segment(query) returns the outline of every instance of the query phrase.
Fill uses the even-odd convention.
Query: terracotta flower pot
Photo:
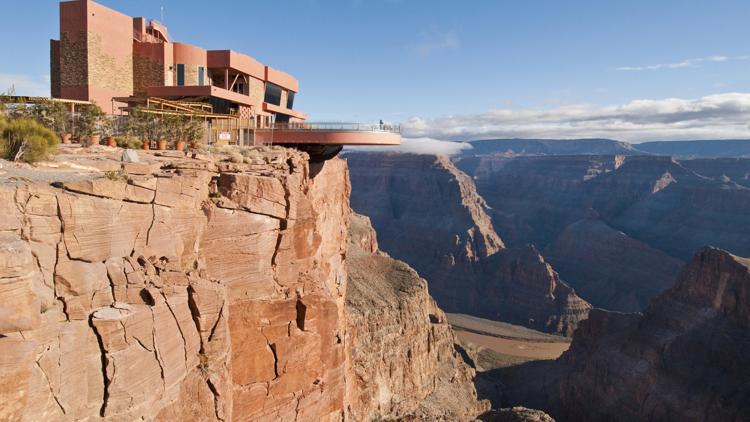
[[[186,145],[185,141],[177,141],[175,144],[175,149],[178,151],[184,151]]]
[[[61,136],[62,142],[64,144],[69,144],[71,143],[72,135],[73,134],[67,133],[66,133]]]
[[[143,140],[142,149],[145,150],[150,150],[150,141],[148,140]]]
[[[107,146],[112,147],[116,147],[117,145],[116,139],[114,137],[110,136],[108,137],[105,138],[105,139]]]
[[[157,143],[157,149],[160,150],[166,150],[167,148],[167,141],[165,140],[158,140]]]
[[[97,134],[93,134],[95,135],[91,135],[90,140],[91,145],[96,145],[100,144],[101,140],[101,136]]]

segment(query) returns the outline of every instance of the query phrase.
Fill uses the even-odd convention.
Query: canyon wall
[[[545,256],[566,279],[575,281],[576,291],[592,303],[601,304],[609,309],[626,312],[635,312],[643,310],[651,299],[674,284],[674,278],[683,264],[683,262],[628,236],[622,232],[614,229],[601,220],[585,218],[567,226],[552,244],[543,250]]]
[[[475,371],[465,363],[454,348],[454,336],[445,316],[428,293],[427,282],[405,263],[398,261],[379,251],[376,237],[367,217],[353,214],[350,239],[347,257],[349,280],[346,296],[347,326],[347,342],[351,376],[348,380],[347,418],[354,421],[418,419],[429,420],[472,421],[478,415],[489,409],[489,402],[478,402],[473,381]]]
[[[732,255],[719,249],[707,247],[699,251],[681,271],[675,285],[652,301],[643,314],[623,314],[594,309],[575,333],[571,347],[557,361],[537,362],[499,371],[493,375],[503,391],[494,404],[522,404],[537,407],[547,411],[558,420],[583,421],[609,420],[618,421],[647,420],[732,421],[750,419],[750,370],[745,362],[750,348],[750,260]]]
[[[532,243],[538,247],[564,279],[583,297],[595,306],[620,311],[642,310],[654,296],[670,286],[682,261],[689,259],[695,251],[706,245],[714,245],[743,256],[750,255],[750,215],[742,211],[750,208],[750,189],[744,186],[749,168],[745,160],[676,160],[670,157],[613,155],[508,157],[494,155],[458,156],[455,164],[475,178],[478,191],[489,205],[493,224],[503,235],[503,239],[509,247]]]
[[[346,164],[340,160],[328,161],[313,179],[304,154],[281,149],[268,152],[251,164],[147,156],[146,162],[124,164],[124,173],[78,177],[54,184],[15,177],[0,180],[0,347],[0,420],[44,420],[342,420],[345,396],[345,252],[347,238],[349,185]],[[121,163],[96,156],[85,165],[119,169]],[[49,174],[39,170],[28,177]]]
[[[466,313],[490,319],[498,319],[550,332],[569,335],[588,312],[590,305],[579,298],[571,288],[564,283],[536,249],[530,246],[507,248],[495,230],[489,214],[491,209],[477,192],[472,179],[453,165],[449,158],[423,155],[382,153],[353,153],[347,155],[353,185],[352,206],[355,211],[368,215],[378,233],[382,249],[395,258],[405,261],[430,283],[430,292],[444,311]]]

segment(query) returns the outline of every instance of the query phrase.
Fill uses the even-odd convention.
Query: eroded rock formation
[[[478,401],[473,383],[474,371],[463,361],[454,348],[454,336],[443,311],[439,309],[428,293],[426,281],[407,265],[388,256],[378,250],[376,237],[367,217],[353,214],[348,254],[349,282],[346,297],[347,325],[347,343],[351,367],[351,379],[347,380],[348,393],[347,418],[354,421],[381,420],[399,420],[405,418],[417,418],[427,421],[439,420],[458,421],[474,420],[477,415],[489,409],[489,403]]]
[[[556,156],[506,157],[489,155],[456,158],[457,166],[476,178],[478,192],[487,200],[492,221],[509,247],[531,243],[537,246],[578,294],[598,307],[624,311],[642,310],[651,298],[670,285],[676,262],[689,259],[696,250],[706,245],[713,245],[743,256],[750,254],[750,214],[743,211],[750,208],[750,189],[746,187],[749,167],[745,159],[679,160],[666,156]],[[633,271],[642,271],[650,274],[638,281]],[[590,265],[576,259],[589,257]],[[606,237],[615,243],[604,244]],[[620,231],[627,237],[617,237]]]
[[[377,153],[357,153],[346,156],[352,172],[352,208],[371,217],[383,250],[413,267],[430,283],[430,290],[440,306],[448,312],[461,312],[492,319],[499,319],[551,332],[569,335],[580,320],[584,319],[591,305],[580,299],[560,278],[534,247],[505,248],[489,217],[490,208],[477,193],[472,179],[458,169],[447,158],[423,155]]]
[[[51,186],[18,178],[3,180],[0,189],[0,397],[0,420],[187,420],[342,420],[345,399],[344,302],[346,271],[344,259],[347,235],[349,182],[345,162],[330,160],[314,178],[310,177],[305,154],[275,149],[254,164],[240,165],[174,158],[150,159],[145,163],[125,164],[125,177],[84,177]],[[120,168],[119,163],[98,158],[89,164]]]
[[[556,361],[525,364],[519,367],[498,371],[497,379],[502,387],[504,404],[523,404],[544,409],[560,420],[657,420],[736,421],[750,419],[750,370],[745,362],[750,349],[750,261],[714,248],[703,248],[681,271],[676,284],[653,301],[643,314],[624,314],[594,310],[575,333],[571,347]]]

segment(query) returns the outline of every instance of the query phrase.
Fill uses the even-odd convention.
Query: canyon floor
[[[497,321],[488,320],[463,314],[447,314],[448,320],[456,335],[459,345],[476,356],[477,371],[481,371],[510,366],[534,360],[548,360],[557,358],[570,347],[570,339],[537,331],[524,327]]]

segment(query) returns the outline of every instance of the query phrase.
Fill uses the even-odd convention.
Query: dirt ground
[[[461,314],[448,314],[448,319],[455,331],[459,344],[475,362],[477,368],[480,372],[500,367],[506,367],[534,360],[556,359],[570,346],[570,339],[540,332],[523,327],[505,323],[483,319]]]

